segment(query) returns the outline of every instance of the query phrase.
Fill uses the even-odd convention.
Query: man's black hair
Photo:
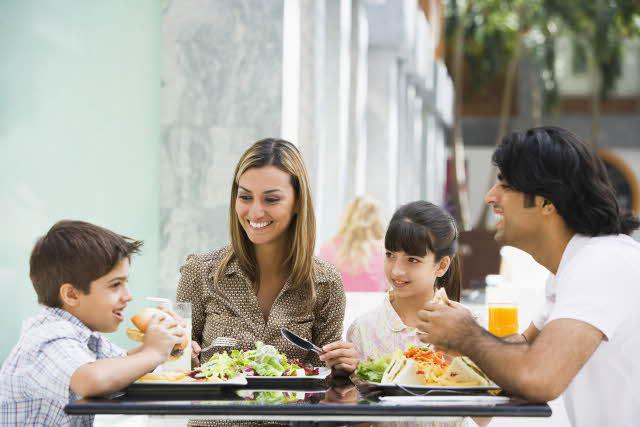
[[[492,156],[493,163],[499,168],[501,177],[510,187],[525,194],[541,196],[553,203],[559,214],[573,231],[582,234],[592,236],[622,234],[629,234],[640,226],[638,219],[629,212],[622,212],[616,199],[614,189],[609,179],[604,163],[589,146],[569,131],[558,127],[547,126],[529,129],[525,132],[515,132],[505,137]]]

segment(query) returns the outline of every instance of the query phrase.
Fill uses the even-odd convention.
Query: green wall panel
[[[0,3],[0,171],[0,300],[5,303],[0,315],[2,330],[0,345],[0,361],[4,359],[17,340],[23,320],[38,311],[35,293],[28,278],[28,259],[33,243],[56,221],[65,218],[86,220],[145,241],[143,254],[134,259],[130,285],[134,298],[127,315],[143,303],[141,296],[156,294],[158,287],[159,217],[158,202],[159,109],[160,1],[41,1],[5,0]],[[128,345],[122,330],[110,337],[119,343]]]

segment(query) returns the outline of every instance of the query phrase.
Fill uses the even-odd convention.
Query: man
[[[638,227],[639,221],[629,214],[621,213],[603,163],[589,147],[568,131],[553,127],[542,127],[507,136],[494,152],[492,160],[499,170],[498,181],[485,196],[499,220],[496,226],[496,241],[525,250],[551,273],[547,283],[545,311],[517,340],[497,338],[476,324],[468,311],[455,303],[444,305],[429,304],[419,312],[422,340],[443,349],[468,355],[495,382],[508,391],[532,401],[550,401],[563,393],[568,416],[574,426],[637,425],[640,419],[640,372],[636,360],[640,351],[640,317],[637,305],[640,300],[640,245],[627,235]]]

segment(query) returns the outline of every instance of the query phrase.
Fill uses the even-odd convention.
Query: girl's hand
[[[327,367],[331,368],[334,373],[338,375],[349,375],[354,372],[357,367],[359,357],[354,345],[352,343],[341,341],[337,341],[323,346],[324,353],[320,355],[320,360],[324,361]]]

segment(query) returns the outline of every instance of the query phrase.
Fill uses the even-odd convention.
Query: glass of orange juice
[[[516,304],[512,303],[489,303],[488,308],[488,329],[490,333],[499,337],[502,337],[518,333],[518,308]]]

